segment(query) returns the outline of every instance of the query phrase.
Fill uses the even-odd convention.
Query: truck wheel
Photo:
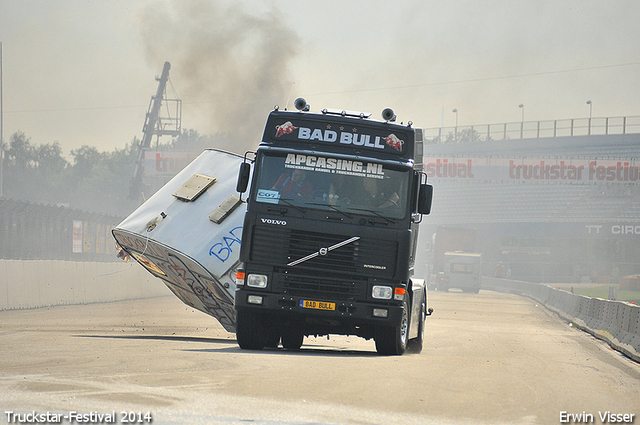
[[[402,355],[405,351],[407,347],[409,324],[409,309],[407,299],[404,300],[402,318],[400,324],[394,327],[388,326],[380,326],[376,328],[375,337],[376,351],[382,355]]]
[[[425,322],[426,314],[426,304],[422,302],[420,316],[418,326],[418,336],[415,338],[409,340],[407,344],[407,351],[414,354],[418,354],[421,353],[423,347],[424,335]]]
[[[282,334],[282,345],[284,349],[291,350],[299,350],[303,343],[304,336],[300,330],[294,329],[285,329]]]
[[[241,349],[258,350],[263,349],[267,342],[267,330],[262,315],[256,312],[243,309],[237,310],[236,321],[236,339]]]
[[[268,331],[267,340],[265,346],[265,347],[270,348],[278,348],[281,338],[280,332],[279,329],[275,328],[270,328]]]

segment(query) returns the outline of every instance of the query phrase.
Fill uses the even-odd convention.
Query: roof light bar
[[[373,114],[369,113],[343,110],[337,109],[325,108],[321,110],[322,114],[329,115],[337,115],[345,117],[352,117],[364,119],[369,117]]]

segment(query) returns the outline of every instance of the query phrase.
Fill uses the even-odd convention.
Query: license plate
[[[301,300],[300,303],[300,307],[314,309],[325,310],[329,310],[334,311],[335,309],[335,303],[315,301],[305,300]]]

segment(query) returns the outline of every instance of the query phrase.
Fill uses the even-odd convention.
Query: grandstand
[[[478,239],[476,250],[483,253],[483,274],[490,275],[499,260],[507,264],[514,279],[542,282],[614,282],[621,275],[640,274],[640,138],[640,134],[594,135],[503,140],[484,140],[461,143],[433,143],[444,139],[428,137],[429,132],[425,130],[425,169],[434,189],[433,213],[421,224],[422,246],[427,250],[429,237],[439,225],[476,228]]]

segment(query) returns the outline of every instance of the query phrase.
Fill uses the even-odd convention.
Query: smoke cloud
[[[217,0],[188,0],[184,1],[158,1],[145,8],[142,17],[142,32],[148,61],[160,70],[164,61],[172,62],[170,78],[183,102],[183,128],[194,128],[201,134],[225,134],[219,146],[211,146],[240,153],[256,147],[260,140],[267,114],[276,104],[285,107],[293,84],[288,69],[289,65],[299,52],[300,39],[295,32],[286,25],[276,9],[263,10],[253,15],[238,5],[227,5]]]

